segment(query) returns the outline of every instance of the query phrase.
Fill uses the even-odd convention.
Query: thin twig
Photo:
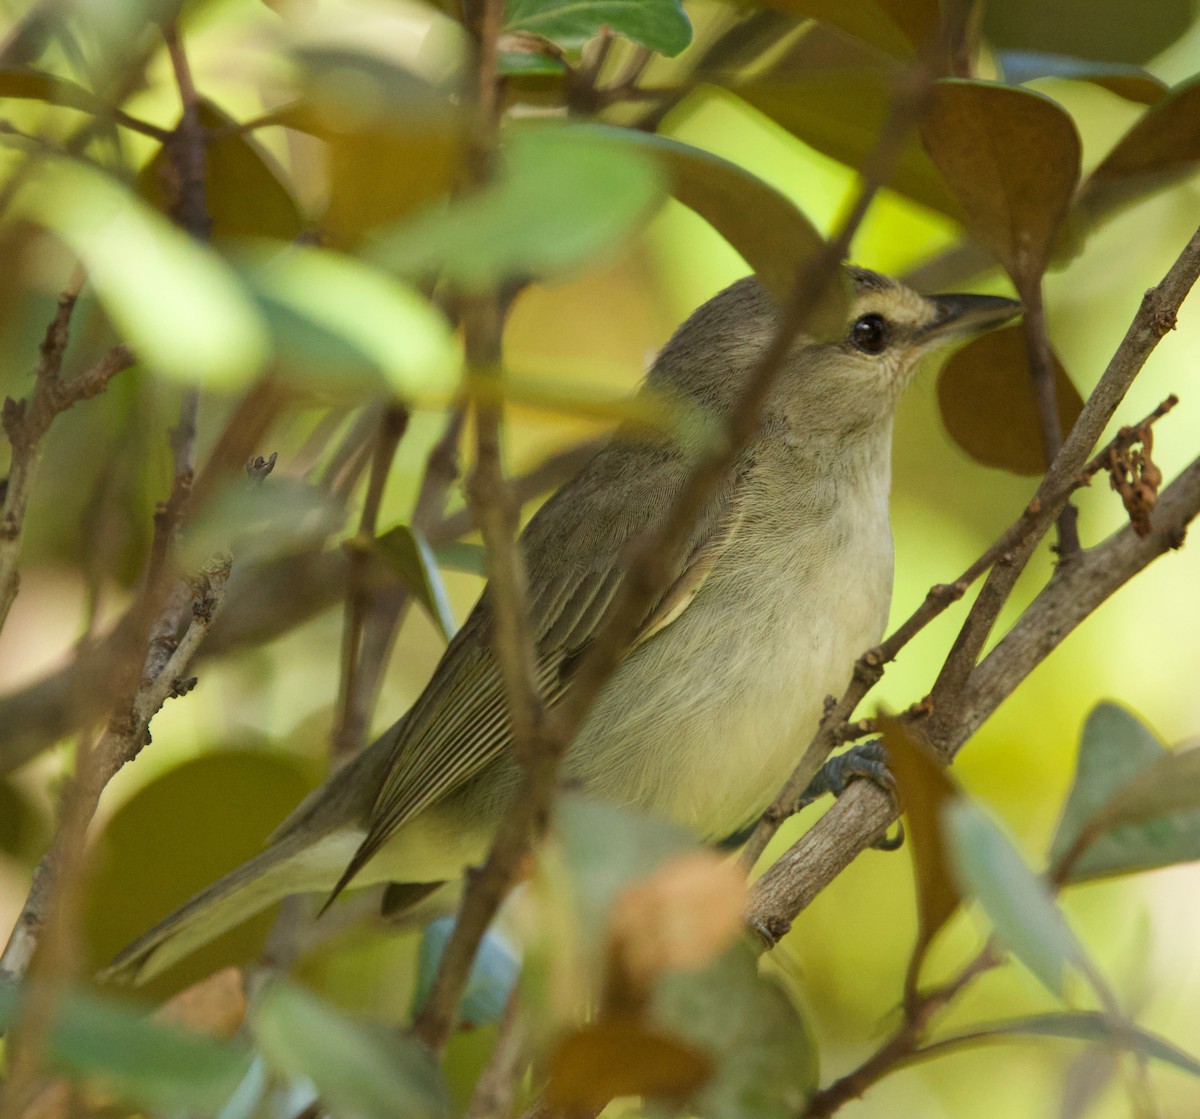
[[[515,986],[511,992],[499,1025],[499,1032],[488,1063],[477,1080],[465,1115],[467,1119],[507,1119],[511,1114],[521,1056],[524,1048],[525,1037],[520,1009],[520,986]]]
[[[1056,518],[1066,498],[1054,500],[1065,480],[1079,472],[1128,389],[1159,342],[1174,327],[1178,308],[1200,275],[1200,230],[1196,232],[1159,284],[1146,292],[1132,323],[1034,496],[1040,507],[1037,526],[1013,549],[1011,562],[993,567],[971,610],[932,689],[934,725],[942,718],[941,709],[954,713],[951,697],[960,694],[1010,593],[1049,524]]]

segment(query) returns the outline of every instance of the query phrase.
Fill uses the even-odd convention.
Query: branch
[[[936,712],[922,727],[945,758],[952,758],[984,721],[1059,644],[1106,599],[1163,553],[1181,547],[1189,523],[1200,514],[1200,462],[1198,458],[1162,492],[1155,510],[1152,531],[1142,538],[1131,524],[1081,555],[1076,562],[1059,569],[1000,643],[975,670],[951,710],[942,711],[943,718],[935,724]],[[890,797],[868,782],[856,782],[754,885],[747,920],[779,938],[799,912],[895,820],[897,813]]]

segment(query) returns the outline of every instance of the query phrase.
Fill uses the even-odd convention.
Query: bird
[[[893,422],[898,401],[925,356],[1019,315],[1020,303],[998,296],[953,293],[926,296],[876,271],[845,265],[851,299],[843,330],[793,340],[748,444],[701,508],[667,586],[645,615],[624,657],[595,700],[562,762],[563,780],[591,795],[663,815],[708,841],[738,833],[760,815],[788,776],[819,722],[825,697],[844,689],[857,656],[882,638],[893,588],[893,547],[889,516]],[[518,783],[504,689],[492,647],[492,620],[486,588],[413,705],[393,726],[301,802],[259,853],[202,891],[119,953],[105,975],[112,980],[143,983],[216,936],[285,896],[388,882],[396,897],[419,898],[455,881],[485,856],[491,835]],[[518,538],[526,573],[539,687],[551,707],[568,694],[582,654],[604,625],[634,549],[661,525],[705,449],[702,439],[623,430],[544,502]],[[778,328],[781,311],[752,275],[734,283],[703,304],[678,328],[654,361],[639,392],[683,403],[716,424],[726,423]]]

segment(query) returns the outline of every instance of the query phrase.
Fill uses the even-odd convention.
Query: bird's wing
[[[603,452],[580,476],[556,493],[532,520],[520,539],[530,585],[530,606],[536,639],[538,683],[545,701],[553,706],[571,687],[570,665],[600,631],[624,575],[631,544],[660,524],[687,476],[686,464],[663,450],[614,446]],[[445,652],[428,686],[400,726],[389,771],[368,820],[367,836],[338,889],[347,882],[404,822],[459,786],[507,750],[511,735],[504,686],[491,650],[491,624],[486,593]],[[736,538],[742,518],[744,485],[735,473],[707,504],[667,588],[642,621],[631,648],[653,638],[683,613],[719,559]]]

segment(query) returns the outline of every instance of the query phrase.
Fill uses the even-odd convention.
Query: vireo
[[[670,585],[646,616],[634,643],[598,697],[564,760],[565,777],[595,795],[661,813],[707,837],[724,837],[754,820],[781,786],[817,727],[825,695],[843,690],[856,656],[882,638],[894,575],[888,508],[893,415],[920,358],[954,340],[1008,321],[1021,309],[1008,298],[960,294],[925,296],[876,273],[852,267],[853,305],[843,334],[831,342],[798,336],[764,407],[756,434],[702,510]],[[354,885],[393,882],[412,898],[458,878],[484,855],[497,819],[519,780],[511,754],[505,693],[491,648],[491,625],[485,591],[411,710],[358,757],[302,802],[259,854],[190,900],[117,956],[110,974],[141,981],[286,894],[331,890],[351,869]],[[696,446],[620,435],[544,504],[521,535],[542,691],[551,705],[568,693],[580,655],[603,625],[635,542],[659,526],[695,464]],[[755,278],[736,282],[703,305],[680,327],[653,364],[643,391],[681,399],[723,426],[777,328],[778,311]]]

